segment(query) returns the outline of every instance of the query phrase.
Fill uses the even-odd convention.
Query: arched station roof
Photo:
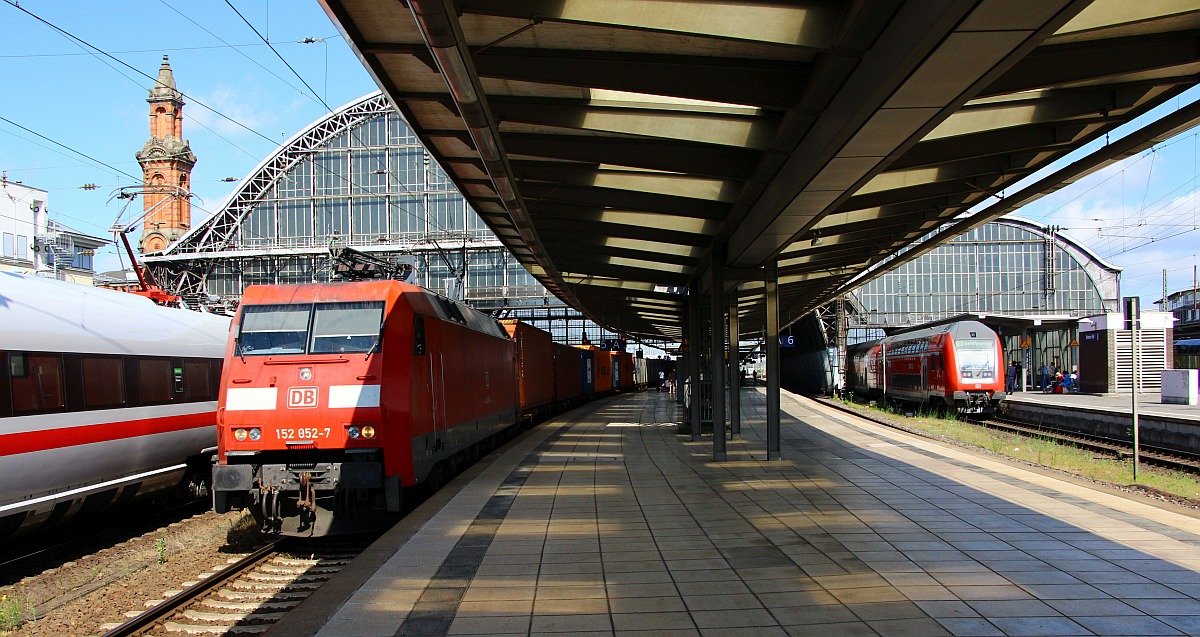
[[[393,111],[391,104],[379,91],[349,102],[315,121],[284,142],[260,162],[218,208],[213,216],[194,226],[162,252],[146,260],[153,263],[185,258],[197,254],[227,251],[236,247],[236,236],[240,226],[257,205],[269,197],[272,190],[300,163],[311,158],[312,151],[329,148],[338,138],[344,138],[357,128],[378,117]]]
[[[636,334],[681,336],[683,286],[702,287],[714,262],[739,289],[745,334],[763,329],[763,268],[778,265],[781,310],[798,317],[843,291],[853,277],[953,219],[958,234],[1118,158],[1195,125],[1200,109],[1194,102],[1043,180],[967,218],[961,216],[1042,168],[1178,96],[1200,80],[1200,7],[1189,1],[1131,2],[1124,0],[824,0],[773,2],[675,0],[321,0],[373,76],[503,243],[553,292],[603,323]]]
[[[880,276],[866,280],[848,295],[859,326],[898,331],[972,312],[1012,316],[1079,317],[1120,310],[1120,268],[1107,262],[1089,248],[1050,225],[1010,216],[992,221],[948,241],[914,259],[895,259],[901,264],[881,270]]]

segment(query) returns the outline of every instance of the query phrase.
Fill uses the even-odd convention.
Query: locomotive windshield
[[[369,353],[376,350],[382,329],[383,301],[365,302],[244,306],[237,347],[239,356],[303,354],[355,353]]]
[[[330,353],[366,353],[374,350],[378,342],[381,329],[383,308],[383,302],[355,302],[316,306],[309,352],[313,354]]]
[[[252,355],[304,354],[312,305],[259,305],[244,307],[238,342],[239,355]]]
[[[989,379],[994,378],[997,366],[996,343],[989,339],[956,339],[954,343],[960,373],[962,378],[968,379],[972,378]]]

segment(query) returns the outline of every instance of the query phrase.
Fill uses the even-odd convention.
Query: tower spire
[[[150,137],[136,156],[142,168],[145,191],[143,198],[145,215],[139,249],[143,253],[162,251],[190,227],[190,173],[196,161],[189,144],[183,137],[183,95],[178,91],[168,57],[164,55],[155,83],[149,90],[147,101],[150,106]]]

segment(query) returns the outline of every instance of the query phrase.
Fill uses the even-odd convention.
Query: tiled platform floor
[[[762,461],[763,390],[743,391],[744,438],[730,443],[728,463],[711,463],[711,440],[696,445],[675,433],[676,411],[663,393],[629,395],[579,409],[530,433],[497,458],[400,547],[389,551],[377,572],[343,601],[328,601],[313,631],[323,637],[423,634],[480,635],[819,635],[826,637],[865,635],[1200,635],[1200,519],[1186,514],[896,432],[879,430],[804,399],[783,395],[783,462]]]

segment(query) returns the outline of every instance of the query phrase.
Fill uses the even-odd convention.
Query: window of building
[[[28,237],[21,235],[17,235],[16,240],[16,252],[15,254],[16,258],[25,260],[29,259],[28,250]]]
[[[312,201],[304,199],[288,200],[279,202],[278,207],[280,234],[280,238],[288,238],[307,239],[313,237]]]
[[[269,202],[264,202],[254,208],[241,225],[242,243],[245,246],[265,245],[274,242],[277,238],[275,224],[275,206]]]
[[[422,197],[420,195],[414,196],[402,196],[390,197],[390,226],[395,237],[413,238],[422,235],[426,232],[426,215]]]
[[[312,195],[312,159],[304,159],[298,163],[283,177],[279,181],[277,189],[278,196],[282,198],[299,197],[307,197]]]
[[[11,233],[3,233],[2,244],[2,251],[0,251],[0,256],[8,258],[13,258],[15,255],[15,236]]]
[[[344,151],[319,153],[314,160],[314,171],[313,175],[314,187],[313,195],[344,195],[349,194],[350,171],[348,154]]]
[[[354,235],[368,241],[380,236],[388,235],[387,221],[387,203],[385,198],[370,196],[353,199],[353,213]]]
[[[402,190],[415,193],[425,190],[426,182],[425,174],[426,158],[424,150],[421,146],[403,146],[390,149],[390,170],[398,190]]]
[[[85,249],[77,248],[72,262],[72,266],[80,269],[91,270],[93,269],[93,251],[89,249]]]
[[[353,175],[352,194],[382,193],[387,191],[389,172],[386,151],[381,149],[352,151]]]
[[[315,211],[317,223],[315,227],[316,236],[326,240],[335,234],[345,240],[350,237],[350,217],[349,200],[345,198],[336,199],[320,200],[316,203]]]
[[[389,114],[385,116],[387,118],[389,133],[389,144],[394,145],[419,145],[420,142],[412,129],[398,116],[394,114]]]

